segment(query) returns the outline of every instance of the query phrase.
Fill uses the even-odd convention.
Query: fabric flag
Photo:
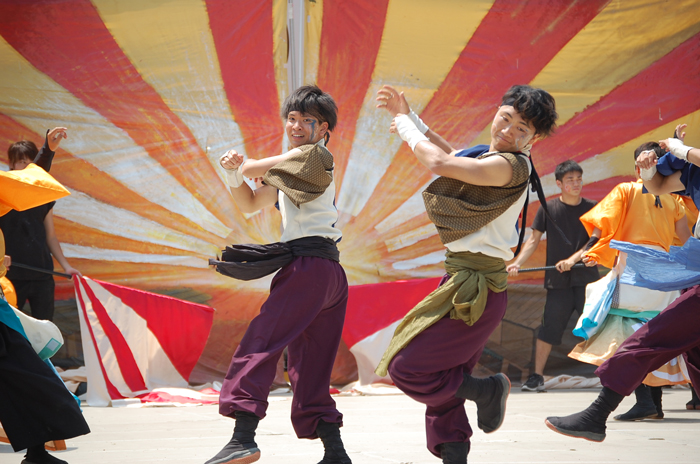
[[[681,290],[700,284],[700,240],[690,237],[683,247],[672,246],[668,253],[621,241],[611,241],[611,247],[627,253],[626,268],[620,279],[621,283],[663,291]]]
[[[584,308],[573,332],[573,334],[588,340],[600,327],[610,310],[611,305],[614,292],[617,282],[618,271],[614,269],[597,281],[587,285],[586,290],[586,298]]]
[[[86,365],[88,382],[87,401],[90,406],[108,406],[115,400],[138,397],[160,387],[187,387],[189,377],[205,346],[213,321],[213,309],[209,307],[84,277],[74,277],[80,321],[82,342]]]
[[[399,322],[413,307],[438,286],[440,278],[428,278],[430,279],[405,280],[385,283],[351,286],[349,289],[348,310],[343,331],[343,339],[354,356],[358,367],[359,385],[368,385],[374,383],[391,383],[390,377],[379,377],[374,371],[389,343]]]

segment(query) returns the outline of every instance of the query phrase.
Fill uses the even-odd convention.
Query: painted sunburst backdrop
[[[341,213],[341,259],[352,285],[438,276],[442,272],[443,248],[425,213],[419,193],[432,178],[397,136],[388,135],[389,114],[375,109],[375,91],[386,83],[403,90],[414,110],[434,129],[458,148],[488,141],[489,124],[502,94],[513,84],[526,83],[548,90],[556,99],[561,121],[557,135],[536,144],[532,154],[549,196],[556,192],[552,171],[561,160],[574,159],[584,167],[584,196],[600,200],[614,184],[633,175],[631,152],[641,142],[669,137],[678,122],[689,123],[688,145],[700,144],[700,1],[624,1],[310,0],[304,2],[304,40],[288,45],[288,0],[0,0],[0,146],[25,138],[40,143],[47,127],[68,126],[69,138],[62,143],[50,172],[73,193],[55,205],[56,231],[70,262],[87,276],[110,282],[163,293],[190,288],[217,310],[213,332],[200,364],[209,371],[224,372],[237,341],[266,296],[270,279],[244,283],[223,277],[208,268],[206,261],[228,243],[268,243],[280,239],[280,215],[273,208],[252,216],[243,215],[231,199],[216,161],[225,150],[233,149],[257,159],[282,152],[285,142],[279,104],[289,92],[288,51],[303,52],[302,82],[316,83],[339,103],[339,124],[328,145],[336,159],[337,206]],[[67,281],[60,285],[59,297],[70,298],[72,289]],[[0,168],[8,169],[5,148],[0,152]]]

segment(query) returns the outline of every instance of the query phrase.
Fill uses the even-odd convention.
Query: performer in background
[[[241,211],[248,213],[278,204],[284,230],[279,244],[230,246],[222,253],[222,261],[214,261],[220,273],[245,280],[261,277],[281,268],[272,281],[269,297],[251,322],[232,359],[220,396],[220,414],[237,419],[232,440],[206,464],[249,463],[259,460],[260,451],[254,439],[259,420],[265,417],[269,390],[274,379],[278,360],[284,349],[288,346],[288,372],[294,395],[292,405],[292,423],[299,438],[321,438],[326,449],[321,464],[351,464],[340,436],[342,417],[329,393],[331,372],[341,338],[348,295],[348,287],[336,244],[343,234],[334,225],[339,217],[334,203],[333,158],[326,146],[337,120],[337,107],[331,96],[315,86],[303,86],[291,94],[282,105],[282,117],[286,120],[285,129],[292,149],[288,153],[259,160],[246,160],[232,150],[221,157],[220,163],[225,170],[231,193]],[[252,190],[243,177],[262,178],[265,185]]]
[[[528,153],[532,142],[553,132],[557,117],[554,100],[546,91],[526,86],[513,86],[504,95],[491,125],[491,143],[457,152],[441,137],[429,129],[411,109],[403,95],[389,85],[378,91],[378,107],[385,108],[394,116],[392,127],[410,147],[420,162],[440,177],[429,186],[423,194],[427,212],[447,249],[445,265],[447,273],[439,287],[408,313],[400,324],[376,371],[382,377],[389,373],[394,383],[410,397],[426,405],[427,448],[447,464],[466,464],[472,432],[464,406],[465,400],[475,401],[477,408],[478,427],[487,433],[495,432],[503,423],[510,382],[502,373],[484,379],[474,378],[471,374],[489,337],[505,315],[507,278],[505,261],[513,258],[512,247],[519,245],[517,221],[527,197],[527,188],[532,166]]]
[[[565,417],[549,417],[544,421],[549,428],[564,435],[600,442],[605,439],[607,418],[626,396],[632,393],[648,374],[677,356],[683,355],[694,387],[700,384],[700,287],[696,285],[684,293],[659,314],[625,340],[615,354],[596,370],[603,388],[597,399],[583,411]],[[671,138],[658,143],[667,153],[659,158],[653,150],[640,154],[635,165],[640,168],[644,185],[651,194],[658,195],[679,192],[692,198],[696,206],[700,205],[700,149],[686,146],[681,139]],[[700,265],[700,254],[690,252],[687,256],[691,269]],[[668,274],[668,289],[673,288],[673,276]],[[690,238],[687,245],[698,245],[695,238]],[[696,239],[700,231],[696,224],[695,233]],[[680,288],[687,285],[685,280]]]
[[[524,244],[522,250],[511,264],[506,268],[510,276],[517,276],[522,265],[528,260],[539,245],[544,233],[547,232],[546,247],[546,266],[555,266],[556,270],[545,271],[544,287],[548,290],[540,327],[538,327],[535,357],[535,368],[522,387],[523,391],[545,391],[543,372],[553,345],[561,345],[563,334],[574,311],[581,315],[585,301],[586,285],[597,280],[599,276],[597,267],[572,268],[580,260],[590,236],[578,218],[595,206],[595,201],[581,197],[583,182],[583,170],[574,160],[566,160],[555,167],[555,181],[562,194],[546,203],[552,219],[564,233],[563,235],[548,221],[543,208],[539,208],[532,225],[532,234]],[[565,237],[570,243],[566,244]]]

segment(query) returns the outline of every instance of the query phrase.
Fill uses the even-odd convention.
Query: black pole
[[[542,267],[530,268],[520,269],[517,273],[530,272],[543,271],[552,270],[556,270],[556,266],[546,266]],[[582,263],[578,263],[571,267],[573,268],[570,269],[575,269],[587,267]]]
[[[21,268],[35,271],[45,273],[62,277],[72,279],[72,275],[70,274],[62,273],[48,270],[18,263],[12,262],[10,267],[15,266]]]

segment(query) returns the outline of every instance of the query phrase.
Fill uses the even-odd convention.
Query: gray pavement
[[[475,428],[468,463],[518,464],[523,463],[604,463],[627,464],[655,463],[700,464],[700,411],[685,411],[685,403],[691,398],[688,390],[664,390],[664,398],[665,420],[628,423],[609,421],[607,438],[602,444],[569,438],[551,432],[544,424],[544,417],[551,415],[566,415],[583,409],[597,396],[598,390],[556,390],[545,393],[522,393],[515,387],[508,403],[508,412],[503,428],[488,436]],[[53,454],[71,464],[145,463],[201,464],[215,454],[230,438],[234,421],[217,415],[217,406],[133,408],[84,408],[84,413],[92,430],[92,434],[67,441],[68,450]],[[354,464],[425,464],[442,462],[425,449],[423,406],[405,396],[338,396],[336,401],[345,418],[342,436]],[[289,419],[291,396],[272,396],[267,416],[259,425],[257,442],[262,451],[261,463],[314,464],[321,460],[323,449],[319,440],[299,440],[295,436]],[[23,453],[13,453],[9,445],[0,444],[0,464],[21,463]],[[633,396],[626,399],[615,413],[625,412],[633,403]],[[475,422],[476,409],[472,403],[467,403],[468,416]]]

